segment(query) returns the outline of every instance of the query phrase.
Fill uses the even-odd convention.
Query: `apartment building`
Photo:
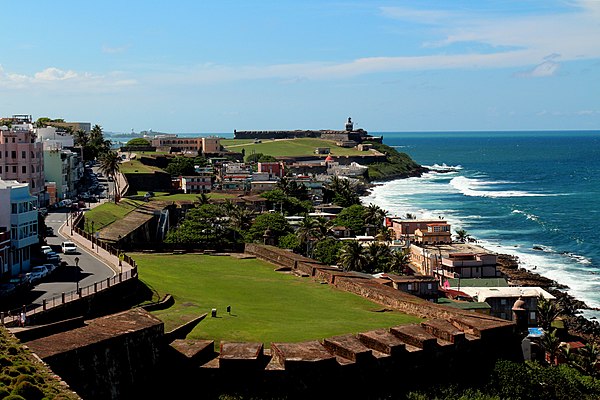
[[[39,204],[46,204],[44,163],[43,160],[43,147],[42,143],[36,140],[36,134],[31,123],[27,122],[19,124],[13,124],[11,128],[4,126],[0,126],[0,179],[7,180],[14,180],[18,182],[27,184],[31,193],[37,200]]]
[[[3,228],[10,233],[10,247],[8,265],[8,274],[14,276],[29,271],[31,264],[31,247],[39,243],[38,232],[38,223],[37,198],[31,195],[28,183],[21,183],[13,180],[9,181],[0,179],[0,204],[4,205],[0,209],[0,230]]]

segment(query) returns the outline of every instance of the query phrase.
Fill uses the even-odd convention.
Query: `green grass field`
[[[133,160],[127,161],[120,164],[120,173],[151,173],[155,171],[161,171],[161,169],[156,167],[146,165],[142,163],[139,160],[135,159]]]
[[[122,218],[133,210],[138,206],[145,203],[143,201],[139,201],[127,199],[123,199],[117,204],[111,202],[107,202],[93,208],[85,213],[86,224],[85,229],[87,232],[91,232],[92,228],[92,220],[94,223],[94,230],[98,231],[117,220]]]
[[[167,192],[155,192],[155,196],[151,198],[151,200],[172,201],[197,201],[199,194],[186,194],[184,193],[170,194]],[[218,199],[235,198],[236,195],[228,193],[208,193],[206,194],[209,199]],[[135,194],[138,196],[144,196],[148,191],[139,191]]]
[[[352,148],[345,148],[339,147],[332,141],[313,138],[299,138],[295,139],[265,140],[255,144],[253,140],[247,139],[224,139],[220,141],[222,145],[231,151],[240,152],[243,148],[248,156],[252,151],[266,155],[279,156],[300,156],[315,155],[314,151],[318,147],[330,147],[332,155],[337,155],[341,156],[350,155],[360,155],[371,154]]]
[[[253,341],[262,342],[268,347],[271,342],[296,342],[405,324],[420,322],[418,318],[397,312],[376,312],[384,307],[355,295],[337,290],[328,285],[320,284],[309,279],[274,271],[274,266],[257,259],[240,260],[226,256],[190,255],[165,255],[131,254],[138,264],[140,279],[156,292],[156,300],[169,293],[175,297],[175,305],[166,310],[152,312],[165,323],[166,332],[204,313],[210,313],[187,337],[195,339],[214,339],[217,346],[221,340],[232,341]],[[218,318],[210,318],[211,308],[218,309]],[[232,306],[231,316],[225,312],[227,304]]]

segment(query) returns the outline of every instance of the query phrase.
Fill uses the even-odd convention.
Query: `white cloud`
[[[78,74],[71,70],[67,71],[64,71],[54,67],[50,67],[43,70],[34,74],[33,81],[41,82],[48,81],[62,81],[72,79],[78,79]]]
[[[531,78],[550,77],[556,74],[560,67],[559,63],[551,60],[547,60],[537,65],[532,69],[528,71],[518,72],[515,76],[527,78]]]
[[[114,72],[104,75],[97,75],[89,73],[81,73],[71,70],[64,70],[54,67],[49,67],[29,75],[5,72],[4,68],[0,64],[0,87],[8,89],[29,89],[45,87],[51,90],[60,87],[61,90],[80,91],[98,90],[99,91],[106,91],[125,86],[131,86],[137,84],[136,80],[123,77],[123,73]]]

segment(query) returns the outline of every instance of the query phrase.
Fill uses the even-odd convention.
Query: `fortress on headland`
[[[369,135],[367,131],[360,129],[355,130],[350,117],[346,121],[344,130],[297,130],[275,131],[240,131],[234,130],[234,139],[280,139],[303,138],[317,138],[336,141],[353,141],[359,143],[367,141],[382,143],[383,137]]]

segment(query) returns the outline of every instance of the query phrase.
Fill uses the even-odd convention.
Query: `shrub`
[[[28,400],[41,400],[44,396],[43,391],[37,386],[27,381],[23,381],[15,386],[12,392],[13,395],[23,396],[22,397]]]
[[[20,395],[12,394],[11,394],[6,397],[5,397],[1,400],[28,400]]]

